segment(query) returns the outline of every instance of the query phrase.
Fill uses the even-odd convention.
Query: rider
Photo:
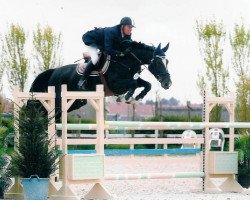
[[[84,89],[85,89],[86,85],[86,80],[97,63],[98,61],[98,50],[104,51],[105,53],[109,55],[114,59],[124,56],[124,53],[121,52],[120,47],[120,43],[124,40],[132,40],[131,37],[132,28],[135,27],[134,23],[130,17],[123,17],[118,25],[111,27],[100,28],[96,28],[93,30],[86,32],[82,37],[83,42],[86,46],[91,58],[91,60],[86,66],[85,71],[78,83],[79,88]]]

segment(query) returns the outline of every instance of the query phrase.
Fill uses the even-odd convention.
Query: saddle
[[[107,96],[111,96],[115,94],[110,90],[104,75],[107,71],[110,65],[110,55],[104,54],[106,53],[101,52],[99,55],[99,58],[97,63],[95,66],[95,70],[93,70],[90,74],[90,76],[99,76],[104,87],[105,95]],[[80,75],[83,75],[87,62],[89,62],[91,59],[90,55],[88,52],[84,52],[83,55],[84,63],[79,63],[76,68],[76,72]]]
[[[97,64],[95,66],[95,70],[92,71],[90,75],[91,76],[98,76],[100,74],[105,74],[109,67],[110,63],[110,55],[108,55],[104,53],[99,53],[99,58]],[[83,58],[85,62],[83,63],[79,63],[77,66],[76,70],[79,75],[82,75],[84,73],[86,65],[91,59],[90,54],[88,52],[84,52],[83,54]]]

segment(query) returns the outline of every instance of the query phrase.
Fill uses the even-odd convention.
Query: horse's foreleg
[[[151,84],[148,82],[140,78],[138,78],[137,81],[137,86],[140,87],[144,87],[144,88],[141,92],[141,93],[136,96],[135,100],[138,101],[141,99],[143,99],[147,93],[151,90]]]
[[[131,82],[131,83],[128,90],[127,94],[125,96],[125,100],[128,102],[132,100],[133,99],[131,99],[134,93],[136,88],[137,88],[137,84],[136,81],[135,81]]]
[[[137,81],[131,78],[118,78],[114,80],[111,80],[112,83],[113,81],[112,89],[114,92],[117,91],[117,93],[122,91],[123,93],[127,93],[125,95],[125,99],[126,101],[130,101],[130,100],[134,93],[137,87]]]

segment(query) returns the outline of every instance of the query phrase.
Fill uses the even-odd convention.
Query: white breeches
[[[95,47],[90,46],[86,46],[87,49],[89,53],[93,64],[95,65],[98,61],[99,57],[98,56],[98,49]]]

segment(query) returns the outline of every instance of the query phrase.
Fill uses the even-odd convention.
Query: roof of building
[[[132,114],[133,110],[133,105],[124,103],[118,103],[114,102],[116,103],[110,103],[108,107],[108,114],[111,115],[115,115],[117,114],[121,116],[122,114],[123,116],[125,115],[127,116]],[[154,105],[139,103],[137,104],[135,104],[135,114],[141,116],[154,116],[155,108],[155,106]],[[162,105],[162,109],[167,110],[182,110],[187,109],[187,106],[185,105],[178,105],[172,106],[166,105]],[[202,108],[202,104],[192,104],[189,106],[193,109],[200,109]]]
[[[111,103],[108,107],[108,113],[111,115],[116,115],[114,114],[123,115],[131,115],[133,111],[133,105],[124,103]],[[136,115],[145,116],[153,116],[154,114],[154,106],[146,104],[138,103],[140,104],[135,104],[135,111]]]

